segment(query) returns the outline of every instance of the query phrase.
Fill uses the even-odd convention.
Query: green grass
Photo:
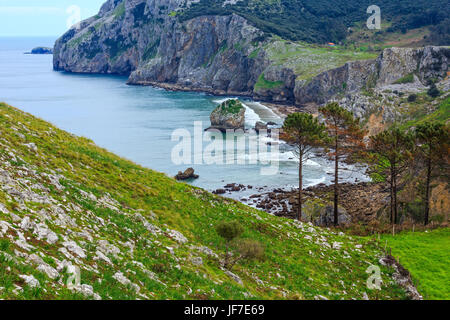
[[[265,79],[264,74],[265,73],[261,73],[261,75],[259,76],[254,88],[257,91],[263,89],[272,89],[281,87],[285,83],[282,81],[269,81]]]
[[[258,48],[254,50],[250,53],[249,58],[253,59],[257,58],[259,51],[260,53],[261,48]]]
[[[433,112],[429,114],[424,113],[425,108],[418,102],[419,107],[419,111],[413,118],[413,119],[406,122],[402,125],[402,128],[409,128],[421,124],[425,122],[441,122],[446,123],[450,118],[450,97],[447,97],[440,103],[438,108]]]
[[[401,78],[394,82],[394,84],[400,84],[413,83],[414,81],[414,74],[412,73],[409,74]]]
[[[223,102],[219,107],[222,113],[231,114],[238,114],[244,107],[240,101],[235,99],[230,99]]]
[[[400,263],[410,272],[419,292],[423,295],[425,299],[450,299],[450,229],[446,228],[425,232],[407,232],[398,234],[394,236],[390,235],[386,235],[382,236],[383,244],[387,239],[387,245],[392,248],[392,255],[400,259]]]
[[[116,18],[120,18],[124,17],[126,9],[125,6],[125,2],[123,2],[118,6],[117,6],[113,13],[114,17]]]
[[[15,252],[39,254],[49,265],[56,266],[60,261],[69,259],[61,252],[63,237],[77,243],[87,254],[76,262],[81,268],[81,282],[89,285],[104,299],[294,299],[313,299],[317,294],[333,299],[362,299],[366,292],[371,299],[405,299],[405,291],[392,281],[392,269],[382,266],[383,287],[379,292],[366,289],[367,269],[370,264],[378,265],[382,250],[370,239],[349,236],[329,229],[323,229],[303,224],[299,226],[291,220],[276,217],[248,207],[238,202],[213,195],[201,189],[175,181],[165,175],[132,163],[97,146],[89,139],[74,136],[15,108],[0,103],[0,169],[20,180],[19,190],[29,185],[40,195],[53,198],[51,204],[26,201],[20,205],[0,187],[0,201],[14,216],[0,211],[0,220],[9,223],[12,227],[5,236],[0,235],[0,288],[0,299],[85,299],[38,270]],[[237,221],[245,227],[243,238],[259,241],[265,249],[264,260],[241,262],[232,271],[241,277],[244,284],[240,285],[226,275],[217,258],[211,257],[193,247],[206,246],[223,258],[226,246],[214,228],[222,221]],[[50,245],[30,231],[23,232],[24,239],[34,247],[29,253],[17,245],[19,221],[28,215],[33,221],[44,223],[59,236],[58,242]],[[120,250],[119,256],[107,255],[114,265],[94,259],[99,240],[106,240]],[[112,276],[119,271],[140,288],[139,295],[130,287],[119,284]],[[25,286],[19,275],[33,275],[40,283],[40,289],[32,290]],[[55,214],[46,218],[40,213],[61,211],[77,225],[62,225]],[[179,243],[167,235],[170,230],[178,230],[188,239],[187,243]],[[58,174],[63,191],[57,189],[46,174]],[[162,233],[152,234],[140,216],[153,225],[161,229]],[[85,194],[99,198],[109,197],[114,202],[107,206]],[[191,257],[203,257],[203,265],[197,266],[191,262]],[[35,143],[38,151],[32,153],[25,143]],[[83,231],[90,232],[92,242],[79,234]],[[342,242],[342,249],[332,249],[333,242]],[[24,287],[23,292],[14,292],[15,284]],[[148,277],[148,271],[154,272],[158,280]],[[68,278],[66,272],[60,271],[61,280]],[[134,244],[132,252],[126,243]]]
[[[85,40],[86,40],[92,36],[92,31],[87,31],[77,37],[69,41],[67,45],[72,48],[74,48],[78,46],[79,44]]]
[[[328,70],[339,67],[350,61],[374,59],[379,55],[373,52],[359,52],[338,47],[324,47],[298,42],[287,41],[279,38],[274,38],[265,48],[268,54],[269,59],[276,65],[291,68],[299,80],[308,80],[321,73]]]

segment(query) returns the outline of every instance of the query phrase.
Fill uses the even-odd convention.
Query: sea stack
[[[237,99],[230,99],[220,104],[217,108],[213,110],[210,117],[211,123],[211,127],[207,130],[212,129],[216,129],[224,132],[231,129],[237,130],[238,129],[244,129],[245,125],[245,108],[241,102]]]

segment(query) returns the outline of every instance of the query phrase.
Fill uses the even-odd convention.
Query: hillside
[[[423,294],[425,299],[431,299],[446,300],[450,299],[450,279],[448,271],[448,267],[450,264],[450,258],[448,252],[450,245],[450,232],[448,228],[433,230],[422,232],[404,232],[394,236],[390,235],[385,235],[381,238],[392,248],[392,253],[395,257],[400,259],[401,264],[411,272],[414,281],[419,291]]]
[[[274,34],[290,40],[301,40],[313,43],[320,43],[344,41],[351,33],[348,28],[354,28],[365,23],[370,15],[366,12],[368,7],[374,4],[371,0],[341,0],[337,1],[321,0],[281,0],[277,1],[245,0],[232,1],[214,0],[202,0],[193,2],[189,7],[179,10],[179,15],[183,21],[204,15],[224,15],[233,13],[241,15],[257,27],[267,33]],[[380,0],[375,3],[380,7],[385,28],[388,33],[399,31],[405,33],[410,29],[439,24],[447,18],[446,12],[450,11],[450,3],[436,0],[427,1],[423,0],[418,1],[404,0],[400,1]],[[376,30],[371,33],[373,34],[380,31]]]
[[[98,147],[91,140],[74,136],[30,115],[2,103],[0,109],[0,299],[261,299],[404,299],[407,295],[393,280],[394,270],[378,263],[383,251],[370,239],[354,237],[290,220],[275,217],[240,204],[208,193],[127,161]],[[242,237],[259,241],[265,248],[263,260],[238,263],[231,273],[221,268],[221,260],[224,254],[224,244],[214,229],[220,221],[237,221],[246,228]],[[367,268],[372,264],[381,266],[383,284],[381,291],[366,289]],[[80,268],[81,281],[70,290],[66,284],[76,266]]]

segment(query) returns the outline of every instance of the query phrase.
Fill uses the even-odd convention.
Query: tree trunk
[[[338,147],[338,140],[336,137],[336,142],[335,149],[336,153],[335,158],[335,172],[334,191],[334,225],[338,227],[338,203],[339,183],[339,166]]]
[[[225,259],[224,266],[227,270],[229,263],[229,246],[227,242],[226,244],[226,248]]]
[[[394,222],[394,209],[393,211],[394,205],[394,194],[393,190],[394,182],[394,176],[393,171],[391,168],[390,186],[390,197],[391,195],[390,204],[390,223],[393,224]]]
[[[298,220],[301,221],[302,213],[302,206],[303,182],[302,172],[303,168],[303,154],[301,151],[299,158],[300,162],[299,163],[299,182],[298,201]]]
[[[394,171],[393,186],[394,204],[394,223],[397,224],[398,224],[398,216],[397,199],[397,174],[395,169]]]
[[[432,159],[428,158],[427,165],[427,172],[426,185],[425,204],[425,222],[424,220],[425,227],[429,222],[429,213],[430,205],[429,207],[430,197],[430,193],[431,173],[431,160]]]

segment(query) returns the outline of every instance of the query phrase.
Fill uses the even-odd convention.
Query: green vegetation
[[[239,1],[235,4],[223,7],[223,0],[202,0],[198,3],[194,3],[180,14],[180,19],[184,21],[196,17],[206,15],[228,15],[234,13],[242,16],[268,34],[274,34],[288,40],[300,40],[312,43],[338,42],[344,40],[348,35],[348,28],[363,25],[370,15],[366,13],[367,8],[374,3],[369,0],[341,0],[337,1],[319,0],[283,0],[275,1],[247,0]],[[389,0],[381,0],[376,3],[382,9],[383,29],[390,33],[405,33],[409,30],[431,25],[435,25],[439,28],[434,32],[442,41],[446,39],[445,26],[446,12],[450,12],[450,4],[437,0],[423,0],[394,2]],[[369,35],[376,34],[380,30],[367,30]]]
[[[316,46],[300,42],[295,42],[283,40],[276,38],[264,47],[273,65],[279,65],[293,69],[298,79],[303,80],[308,80],[324,71],[339,67],[350,61],[374,59],[379,55],[374,52],[361,52],[353,51],[337,47],[332,48]]]
[[[113,61],[118,58],[125,52],[129,49],[136,45],[136,42],[131,42],[126,39],[121,35],[119,35],[116,40],[109,39],[105,40],[104,44],[108,46],[108,53],[110,57]],[[148,53],[147,50],[146,53]]]
[[[387,246],[392,248],[392,255],[397,258],[404,267],[410,271],[413,281],[417,287],[419,292],[423,295],[425,299],[439,299],[450,300],[450,275],[449,271],[450,259],[449,251],[450,245],[450,228],[443,228],[430,231],[420,232],[403,232],[394,236],[390,235],[382,235],[382,246],[387,240]]]
[[[426,175],[425,184],[425,194],[423,198],[425,205],[424,223],[426,226],[429,222],[430,200],[432,185],[431,186],[432,179],[443,177],[445,176],[449,164],[441,159],[445,158],[449,156],[450,140],[450,126],[437,122],[426,122],[417,126],[414,131],[417,144],[417,154],[422,161],[425,168]]]
[[[345,159],[345,163],[351,163],[359,160],[359,155],[365,147],[363,140],[366,133],[361,127],[359,119],[354,117],[352,113],[338,105],[338,103],[334,102],[328,104],[324,107],[319,108],[319,112],[323,118],[329,136],[326,140],[327,146],[332,151],[327,154],[329,160],[334,162],[334,222],[334,226],[338,226],[339,195],[340,183],[339,176],[342,163]]]
[[[216,227],[217,233],[226,240],[225,248],[226,246],[224,261],[224,267],[230,270],[232,269],[234,265],[240,261],[247,260],[253,260],[262,259],[264,255],[264,250],[261,244],[257,241],[250,239],[239,239],[244,232],[243,226],[237,221],[233,221],[231,222],[222,222]],[[232,255],[230,251],[230,248],[234,251]]]
[[[253,59],[257,58],[259,51],[260,53],[261,48],[258,48],[256,49],[250,53],[249,58]]]
[[[414,74],[412,73],[409,74],[401,78],[394,82],[394,84],[400,84],[413,83],[414,81]]]
[[[67,44],[69,47],[74,48],[78,46],[79,44],[85,40],[86,40],[92,36],[92,31],[88,30],[77,37],[69,41]]]
[[[125,15],[125,10],[126,12],[125,5],[125,1],[121,3],[116,7],[116,8],[113,13],[113,16],[117,19],[123,18]]]
[[[265,79],[264,74],[265,73],[261,73],[254,87],[255,90],[257,91],[263,89],[271,89],[278,88],[284,85],[284,82],[282,81],[269,81]]]
[[[221,110],[219,111],[225,114],[237,114],[241,112],[241,111],[244,107],[240,101],[236,99],[228,99],[216,108]]]
[[[410,164],[414,156],[414,137],[412,133],[409,133],[394,124],[393,126],[386,130],[381,132],[375,136],[370,137],[370,149],[375,155],[375,165],[379,171],[383,169],[382,175],[385,176],[389,184],[391,197],[390,198],[390,220],[391,224],[398,224],[398,204],[397,199],[400,182],[403,174],[410,168]]]
[[[427,122],[439,122],[443,123],[447,122],[450,117],[450,97],[447,97],[440,103],[438,108],[433,112],[429,114],[424,113],[423,109],[424,109],[422,104],[420,113],[413,116],[414,119],[406,122],[400,126],[404,129],[417,126],[418,125]]]
[[[152,59],[156,57],[157,53],[160,44],[160,40],[159,38],[154,42],[149,44],[146,49],[144,53],[142,58],[144,61]]]
[[[427,92],[427,93],[430,97],[435,98],[439,96],[441,94],[439,90],[433,82]]]
[[[316,148],[325,145],[327,141],[326,127],[310,114],[304,113],[294,113],[289,115],[284,122],[283,127],[283,134],[282,138],[295,146],[295,153],[299,160],[299,184],[297,218],[300,222],[302,218],[303,194],[303,166],[308,159],[315,156],[312,151]]]
[[[3,175],[9,175],[15,185],[14,189],[39,199],[53,199],[48,201],[33,201],[27,198],[20,204],[8,194],[10,189],[0,189],[0,223],[6,222],[10,226],[4,231],[4,224],[0,225],[0,288],[0,299],[82,299],[89,298],[67,288],[64,284],[69,275],[67,266],[58,270],[62,285],[31,264],[26,256],[34,253],[55,269],[65,260],[81,267],[81,283],[92,286],[94,292],[104,299],[313,299],[317,294],[332,299],[362,299],[365,292],[372,299],[405,299],[405,291],[392,282],[393,269],[381,266],[383,285],[381,291],[368,290],[366,286],[368,264],[377,264],[382,251],[371,239],[348,236],[329,229],[323,229],[270,215],[225,198],[219,197],[123,159],[97,146],[89,139],[76,137],[32,116],[4,104],[0,104],[0,166]],[[264,259],[254,260],[244,259],[234,266],[233,273],[241,278],[242,285],[235,281],[221,269],[221,258],[224,254],[223,241],[214,228],[221,222],[237,221],[243,228],[242,238],[258,242],[264,249]],[[21,229],[20,224],[27,215],[31,223],[42,224],[58,236],[53,245],[29,229]],[[26,285],[19,275],[31,275],[39,281],[39,287],[33,288]],[[116,279],[119,272],[131,282],[120,283]],[[243,252],[262,252],[249,244]],[[74,253],[75,244],[86,255]],[[33,246],[28,251],[19,246],[25,244]],[[105,251],[103,259],[98,257],[99,250]],[[333,243],[340,243],[341,249],[333,248]],[[34,192],[28,193],[28,185],[33,187]]]

